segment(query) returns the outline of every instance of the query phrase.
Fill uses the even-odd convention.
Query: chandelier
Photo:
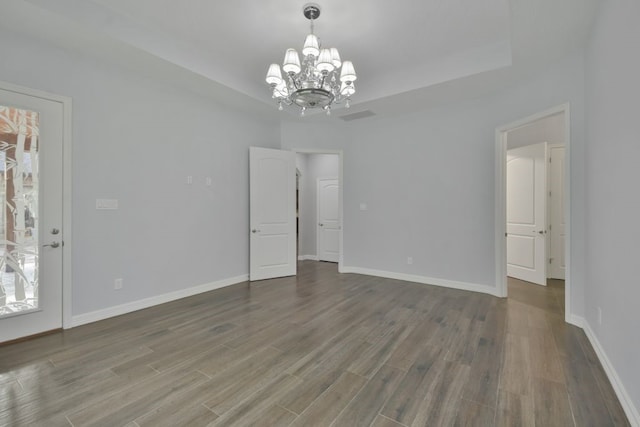
[[[314,20],[320,16],[320,7],[316,4],[311,3],[304,6],[303,11],[304,16],[310,20],[311,31],[305,40],[302,51],[302,63],[297,51],[291,48],[287,49],[282,67],[285,74],[284,79],[279,64],[270,64],[265,81],[271,86],[273,92],[272,97],[277,101],[279,110],[283,110],[283,105],[290,105],[295,104],[301,108],[301,115],[304,116],[306,110],[310,108],[323,108],[329,116],[333,105],[345,101],[345,107],[349,108],[350,97],[355,93],[354,82],[357,78],[354,67],[351,61],[341,61],[339,53],[335,47],[329,48],[321,48],[318,37],[314,34]]]

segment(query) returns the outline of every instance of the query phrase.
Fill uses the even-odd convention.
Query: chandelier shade
[[[277,86],[282,82],[282,76],[280,68],[281,67],[277,64],[271,64],[268,71],[266,80],[270,85]]]
[[[306,38],[302,52],[304,56],[313,55],[311,56],[317,57],[320,53],[318,37],[313,34],[309,34]]]
[[[357,75],[356,75],[354,67],[351,61],[344,61],[342,64],[340,78],[341,81],[346,83],[353,82],[357,79]]]
[[[286,105],[295,105],[301,108],[301,116],[309,108],[322,108],[330,115],[332,105],[345,101],[345,107],[349,108],[350,97],[355,94],[355,87],[353,83],[357,77],[351,61],[342,61],[338,49],[334,47],[323,49],[318,38],[314,33],[314,20],[320,16],[320,7],[315,4],[306,4],[303,9],[304,16],[310,20],[311,32],[305,38],[302,50],[302,61],[296,49],[290,48],[286,50],[282,68],[277,64],[270,64],[265,81],[272,87],[272,96],[277,102],[280,110]]]
[[[317,70],[324,74],[328,73],[334,70],[335,68],[332,61],[331,50],[329,49],[322,49],[318,58],[316,66]]]
[[[340,68],[342,63],[340,57],[339,53],[337,48],[334,47],[330,49],[332,62],[335,68]]]
[[[296,74],[300,73],[301,69],[300,59],[296,50],[291,48],[286,51],[284,60],[283,65],[283,69],[286,73],[291,74]]]

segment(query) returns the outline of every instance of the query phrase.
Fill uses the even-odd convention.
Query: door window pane
[[[17,313],[38,309],[38,174],[39,116],[36,112],[0,105],[0,276],[0,317],[13,315]]]

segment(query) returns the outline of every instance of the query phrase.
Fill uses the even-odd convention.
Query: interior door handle
[[[538,233],[542,235],[546,233],[546,231],[542,230],[538,231]]]
[[[50,244],[45,244],[41,246],[45,247],[58,248],[60,245],[60,243],[55,241]]]
[[[260,232],[260,230],[258,229],[253,229],[251,230],[253,234],[254,232],[254,234]]]
[[[319,223],[319,226],[322,227],[323,227],[324,224],[323,223]]]

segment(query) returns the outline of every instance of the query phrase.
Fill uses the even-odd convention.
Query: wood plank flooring
[[[339,275],[335,264],[306,261],[299,264],[299,276],[241,284],[20,343],[0,347],[0,426],[13,426],[337,426],[407,427],[412,426],[621,426],[630,425],[583,331],[564,323],[564,289],[561,281],[551,281],[547,288],[510,279],[508,300],[486,295],[352,274]]]

